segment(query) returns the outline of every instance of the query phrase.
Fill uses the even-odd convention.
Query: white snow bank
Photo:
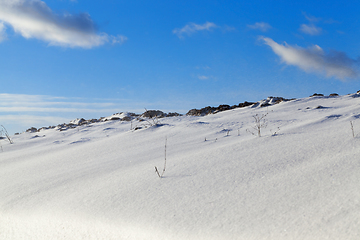
[[[3,152],[0,152],[0,239],[360,239],[360,193],[359,189],[360,175],[360,98],[354,98],[350,95],[336,98],[321,97],[300,99],[268,107],[236,109],[202,117],[185,116],[161,119],[162,125],[131,131],[129,122],[111,121],[81,126],[61,132],[51,129],[42,131],[40,136],[33,133],[25,133],[14,137],[14,145],[6,144],[2,141]],[[254,114],[266,114],[267,127],[262,129],[262,138],[247,133],[254,125]],[[154,167],[162,168],[164,164],[164,151],[165,137],[167,137],[167,162],[164,178],[160,179],[154,172]],[[353,121],[356,138],[352,137],[349,121]],[[277,130],[277,136],[271,135]]]

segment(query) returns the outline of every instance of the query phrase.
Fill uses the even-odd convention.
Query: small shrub
[[[248,129],[246,130],[249,132],[254,135],[258,135],[256,136],[261,137],[261,129],[267,127],[267,121],[265,117],[269,114],[267,113],[265,114],[260,114],[262,115],[257,114],[253,115],[254,120],[255,124],[254,128],[253,126],[252,128],[257,132],[253,132]]]
[[[145,125],[145,127],[150,126],[150,127],[153,126],[161,125],[161,123],[157,115],[155,114],[151,114],[152,112],[147,110],[145,107],[145,113],[143,114],[145,117],[144,121],[145,121],[148,123],[143,125]]]

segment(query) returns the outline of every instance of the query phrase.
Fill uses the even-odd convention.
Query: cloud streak
[[[311,16],[313,15],[309,15],[305,12],[303,12],[304,17],[310,22],[320,22],[318,21],[322,20],[322,18]]]
[[[271,38],[261,37],[260,38],[266,45],[270,46],[274,53],[278,55],[284,64],[295,66],[307,72],[312,72],[321,74],[327,77],[333,77],[341,80],[350,79],[354,79],[359,78],[359,73],[358,69],[359,65],[359,61],[349,58],[345,53],[336,51],[331,51],[330,53],[326,53],[322,48],[317,45],[308,48],[294,47],[289,45],[285,43],[282,45],[274,41]]]
[[[301,25],[299,30],[304,33],[310,35],[320,35],[322,32],[322,28],[318,27],[313,24],[303,24]]]
[[[264,22],[256,22],[255,24],[251,25],[247,25],[248,28],[263,31],[261,32],[265,32],[272,28],[273,27],[269,24]]]
[[[87,119],[94,118],[98,118],[102,116],[109,116],[114,113],[119,112],[119,107],[124,107],[126,100],[124,99],[95,99],[95,102],[91,101],[88,99],[59,97],[43,95],[10,94],[9,94],[0,93],[0,124],[3,124],[11,133],[22,131],[32,126],[39,127],[52,125],[56,125],[61,123],[68,122],[73,119],[82,117]]]
[[[201,80],[208,80],[209,78],[209,76],[202,75],[198,75],[198,79]]]
[[[173,34],[175,34],[180,38],[184,38],[184,35],[188,35],[189,36],[193,34],[194,33],[201,31],[210,31],[213,29],[218,27],[217,25],[211,22],[207,22],[203,24],[190,23],[186,25],[182,28],[177,28],[173,30]]]
[[[128,39],[124,36],[110,36],[105,33],[97,33],[97,29],[89,14],[85,13],[74,15],[66,13],[67,14],[55,14],[42,0],[0,0],[0,40],[2,35],[1,30],[4,31],[4,23],[13,28],[15,33],[19,34],[27,39],[38,39],[46,42],[50,45],[56,46],[69,47],[91,48],[108,43],[123,43]]]
[[[112,102],[85,102],[75,101],[77,100],[82,100],[77,98],[76,99],[60,97],[57,97],[42,95],[11,94],[2,93],[0,96],[0,112],[41,112],[82,112],[92,113],[114,111],[116,104]]]

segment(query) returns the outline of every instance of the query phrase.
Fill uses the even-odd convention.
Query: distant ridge
[[[82,125],[86,125],[95,123],[99,122],[112,121],[130,121],[135,120],[144,121],[144,119],[171,117],[178,116],[182,116],[182,114],[176,113],[165,113],[159,110],[147,110],[143,113],[139,114],[128,112],[124,112],[116,113],[110,116],[106,117],[102,117],[98,119],[91,119],[87,120],[83,118],[78,118],[73,120],[68,123],[59,124],[56,126],[42,127],[38,129],[34,127],[29,128],[24,132],[39,132],[42,130],[51,129],[55,129],[60,131],[64,131],[68,129],[75,128]],[[275,97],[271,96],[266,99],[261,100],[257,102],[248,102],[246,101],[237,105],[231,105],[224,104],[214,107],[209,106],[199,109],[193,109],[189,110],[186,114],[188,116],[204,116],[238,108],[251,107],[266,107],[281,103],[291,101],[296,98],[288,99],[281,97]],[[322,94],[315,93],[308,97],[335,97],[340,95],[334,93],[330,94],[329,96],[325,96]],[[355,94],[360,95],[360,90]],[[20,133],[16,133],[16,135]]]

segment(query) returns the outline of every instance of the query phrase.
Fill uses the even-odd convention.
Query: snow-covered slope
[[[360,96],[356,94],[338,97],[314,97],[290,101],[267,107],[249,107],[230,110],[202,117],[185,116],[160,119],[161,125],[144,128],[134,131],[130,127],[141,126],[142,122],[109,121],[96,123],[62,131],[50,129],[34,133],[24,133],[13,137],[14,144],[9,144],[2,140],[0,158],[0,239],[198,239],[360,239]],[[262,128],[261,137],[256,137],[254,117],[257,113],[259,117],[266,113],[267,126]],[[163,170],[166,138],[166,171],[160,180],[153,167]],[[353,124],[355,135],[353,139],[350,120]]]

